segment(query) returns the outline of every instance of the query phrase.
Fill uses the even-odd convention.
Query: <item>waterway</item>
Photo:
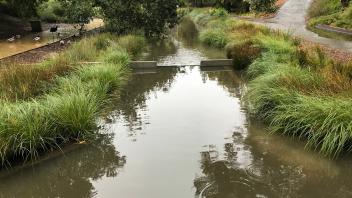
[[[15,197],[88,197],[159,198],[195,198],[199,197],[216,198],[254,197],[258,198],[273,197],[352,197],[352,171],[351,166],[352,160],[349,156],[336,160],[327,159],[312,151],[304,150],[304,142],[285,137],[269,134],[265,125],[249,118],[244,103],[243,96],[246,86],[239,73],[227,68],[202,68],[198,66],[179,66],[177,67],[164,67],[144,73],[136,72],[116,103],[112,100],[112,110],[99,120],[99,135],[93,143],[73,149],[63,155],[56,156],[35,165],[14,170],[4,170],[0,175],[0,197],[8,198]],[[223,52],[205,47],[194,40],[197,32],[188,30],[186,34],[182,32],[170,40],[152,44],[148,53],[143,54],[144,59],[158,60],[160,65],[197,65],[200,60],[210,58],[224,58]]]

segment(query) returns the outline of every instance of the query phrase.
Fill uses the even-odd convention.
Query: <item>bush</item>
[[[248,3],[249,1],[250,6],[250,10],[254,11],[255,12],[272,12],[276,10],[275,4],[277,0],[247,0]]]
[[[226,49],[227,57],[234,60],[234,65],[235,69],[240,70],[244,69],[248,66],[257,58],[258,58],[261,53],[261,49],[251,40],[243,40],[245,41],[240,41],[232,43],[226,46]]]
[[[43,2],[37,9],[38,14],[41,19],[41,20],[49,22],[61,22],[66,20],[65,15],[65,10],[63,6],[60,1],[56,0],[48,0],[50,1]]]
[[[134,56],[138,54],[145,49],[146,43],[146,41],[144,37],[143,36],[135,35],[128,35],[124,36],[121,36],[118,40],[118,44],[124,49],[131,55]]]
[[[228,11],[223,8],[215,8],[217,9],[212,9],[210,10],[210,14],[211,16],[222,17],[227,17],[229,15]]]
[[[229,11],[242,12],[248,12],[249,10],[249,6],[250,6],[248,2],[245,1],[247,0],[217,0],[217,6],[222,7]]]
[[[200,40],[204,43],[210,46],[221,48],[225,47],[229,41],[229,39],[227,35],[223,30],[219,29],[210,29],[200,33]]]
[[[327,15],[330,15],[339,11],[342,9],[341,5],[340,0],[314,0],[310,6],[308,10],[308,17],[311,18]]]
[[[163,35],[167,29],[175,26],[178,22],[177,9],[178,1],[162,0],[134,1],[116,0],[105,0],[103,1],[98,1],[99,6],[102,8],[102,11],[107,28],[111,31],[116,32],[120,34],[130,33],[138,30],[142,30],[147,37],[159,37]]]

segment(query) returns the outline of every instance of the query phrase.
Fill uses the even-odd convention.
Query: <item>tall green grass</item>
[[[296,137],[307,139],[307,147],[315,149],[324,155],[334,157],[346,151],[351,151],[352,145],[352,100],[350,99],[352,87],[351,64],[338,62],[329,57],[321,47],[307,45],[301,40],[293,38],[290,34],[271,30],[251,24],[236,21],[225,17],[220,20],[224,21],[233,20],[233,22],[226,22],[232,26],[217,26],[222,34],[228,38],[226,49],[228,56],[236,61],[235,68],[246,69],[247,87],[244,99],[251,115],[268,123],[272,132],[285,134]],[[212,35],[206,32],[214,30],[210,24],[220,21],[203,10],[192,11],[190,15],[193,20],[198,23],[202,34],[207,35],[207,40],[201,38],[201,42],[210,43],[213,47],[218,45],[211,40],[217,40],[217,34]]]
[[[341,4],[340,0],[314,0],[309,9],[308,10],[308,15],[309,19],[308,26],[310,29],[315,30],[315,26],[318,24],[323,24],[340,27],[343,28],[352,29],[352,5],[350,5],[346,8],[343,8]]]
[[[221,48],[225,47],[228,44],[229,40],[228,36],[226,34],[223,30],[219,29],[211,29],[201,32],[200,36],[200,40],[204,43],[210,46]]]
[[[36,70],[29,74],[26,79],[36,79],[31,81],[33,84],[47,83],[51,84],[51,88],[44,93],[38,96],[30,95],[27,100],[16,100],[12,101],[7,98],[0,100],[0,106],[2,110],[0,113],[0,155],[2,164],[6,165],[18,159],[27,160],[32,160],[37,158],[41,153],[54,148],[59,148],[63,142],[85,140],[93,135],[96,128],[96,119],[103,109],[104,105],[108,102],[110,93],[120,90],[126,83],[130,75],[130,70],[128,67],[129,59],[137,52],[135,51],[128,53],[129,49],[141,48],[140,43],[143,38],[131,35],[123,41],[130,44],[128,49],[117,41],[121,38],[111,35],[102,34],[98,36],[85,39],[75,44],[67,51],[59,55],[59,59],[63,56],[68,58],[65,64],[70,65],[70,72],[60,75],[62,73],[50,72],[53,68],[57,68],[60,64],[54,59],[32,67]],[[44,71],[51,73],[50,82],[36,77]],[[82,61],[95,61],[96,59],[104,62],[101,64],[81,64]],[[24,74],[11,73],[14,77],[20,79]],[[26,85],[26,81],[13,83],[11,81],[8,85],[21,84]],[[36,72],[38,68],[41,72]],[[88,47],[92,49],[85,49]]]

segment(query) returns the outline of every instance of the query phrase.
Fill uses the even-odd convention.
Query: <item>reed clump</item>
[[[110,94],[119,90],[125,85],[129,78],[130,72],[128,65],[130,58],[134,55],[128,53],[128,49],[118,43],[119,37],[108,34],[104,34],[84,39],[75,44],[71,48],[52,59],[39,64],[26,67],[18,65],[10,65],[0,70],[0,80],[7,89],[2,89],[0,103],[0,158],[3,166],[10,165],[13,161],[34,160],[43,152],[59,148],[64,142],[85,140],[93,135],[97,128],[96,121],[104,106],[108,102]],[[129,40],[135,39],[139,42],[129,42],[129,48],[135,48],[144,46],[133,46],[141,44],[141,36],[130,35]],[[97,61],[102,61],[102,64],[83,64],[84,61]]]

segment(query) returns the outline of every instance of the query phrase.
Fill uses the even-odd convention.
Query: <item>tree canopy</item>
[[[97,0],[97,3],[101,8],[107,27],[110,31],[114,31],[118,33],[124,33],[139,30],[143,30],[146,35],[150,37],[159,36],[163,33],[165,29],[169,27],[173,27],[177,22],[177,10],[178,0]]]
[[[5,6],[7,11],[8,11],[12,14],[22,18],[30,17],[36,15],[36,8],[45,0],[3,0],[1,3]]]

